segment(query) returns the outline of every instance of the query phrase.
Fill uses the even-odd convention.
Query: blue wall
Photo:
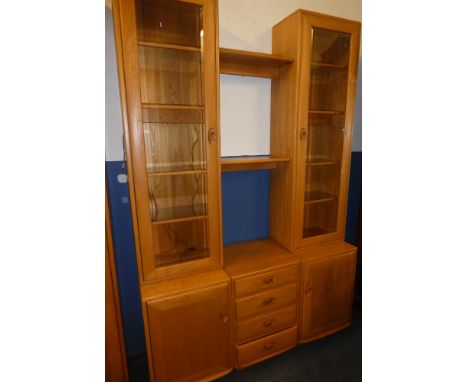
[[[128,356],[132,356],[146,352],[143,321],[140,298],[137,265],[136,260],[129,194],[128,183],[119,183],[117,179],[117,175],[122,174],[126,174],[126,168],[123,161],[106,161],[106,169],[107,185],[113,235],[114,247],[119,288],[123,323],[124,328],[127,352]]]
[[[117,175],[127,172],[123,161],[107,161],[106,166],[107,181],[114,242],[114,246],[121,301],[121,305],[128,356],[133,356],[146,351],[138,282],[137,267],[135,253],[128,184],[118,182]],[[225,244],[267,237],[269,230],[269,171],[259,171],[231,172],[222,174],[223,238]],[[356,244],[357,225],[361,203],[361,174],[362,152],[352,152],[346,236],[346,241]]]

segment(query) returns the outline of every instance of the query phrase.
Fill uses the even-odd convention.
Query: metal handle
[[[223,323],[227,323],[229,321],[229,317],[228,313],[224,313],[221,315],[221,319]]]
[[[216,133],[215,129],[211,128],[213,129],[209,129],[208,134],[208,140],[210,144],[216,141]]]
[[[263,280],[264,283],[267,284],[271,284],[277,281],[277,278],[273,276],[272,276],[270,277],[269,277]]]
[[[263,324],[264,327],[269,328],[275,325],[276,325],[276,320],[274,319],[270,319],[272,320],[265,321]]]
[[[302,128],[300,131],[300,136],[299,134],[300,140],[304,140],[302,141],[306,140],[307,134],[307,132],[305,128]]]
[[[312,287],[307,287],[305,291],[306,296],[307,295],[310,295],[312,291]]]
[[[265,351],[266,350],[270,350],[274,348],[275,346],[276,348],[276,344],[277,343],[273,342],[271,343],[270,343],[264,346]]]
[[[263,301],[263,305],[269,305],[273,304],[276,300],[276,298],[274,297],[269,297],[269,298]]]

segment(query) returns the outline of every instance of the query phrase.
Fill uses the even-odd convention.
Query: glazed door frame
[[[294,248],[303,248],[321,242],[344,239],[344,234],[346,221],[347,201],[353,127],[356,84],[360,44],[360,23],[329,16],[322,15],[311,12],[302,13],[301,47],[300,78],[299,84],[298,127],[296,134],[298,144],[296,157],[297,185],[295,193],[294,236]],[[336,231],[319,235],[303,238],[304,205],[306,172],[307,144],[309,119],[309,94],[311,53],[313,38],[313,28],[326,29],[350,34],[350,48],[346,97],[346,109],[344,115],[344,130],[341,167],[340,174],[340,188],[338,198],[338,207]],[[302,135],[306,131],[306,136]]]
[[[220,210],[219,116],[219,101],[218,86],[219,60],[218,29],[217,22],[218,16],[217,3],[212,0],[177,0],[178,2],[195,4],[203,7],[203,82],[205,102],[205,120],[204,139],[206,148],[207,196],[209,239],[209,257],[177,264],[156,267],[154,259],[154,248],[148,186],[142,107],[140,88],[140,78],[138,50],[135,0],[116,0],[113,7],[118,6],[117,12],[121,17],[116,21],[121,23],[114,29],[122,35],[116,38],[116,42],[121,37],[121,45],[124,87],[125,93],[122,98],[126,99],[126,109],[123,114],[127,114],[126,133],[127,140],[125,145],[130,187],[133,191],[132,203],[134,228],[137,254],[139,261],[140,282],[143,282],[206,270],[216,269],[222,267],[222,236]],[[214,131],[214,140],[212,135],[209,144],[207,131]]]

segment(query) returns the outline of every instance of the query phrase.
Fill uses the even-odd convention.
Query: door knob
[[[216,133],[215,129],[211,128],[213,129],[209,129],[208,134],[208,140],[210,144],[216,141]]]

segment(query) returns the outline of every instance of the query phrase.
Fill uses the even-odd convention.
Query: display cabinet
[[[290,71],[284,72],[281,78],[273,83],[272,94],[272,107],[276,114],[276,130],[280,132],[275,145],[281,145],[288,155],[295,158],[290,172],[286,172],[276,181],[282,184],[283,194],[287,196],[283,203],[293,223],[291,230],[276,230],[275,237],[284,245],[292,249],[303,248],[321,242],[344,239],[351,147],[355,101],[355,87],[359,54],[360,34],[360,23],[307,11],[300,10],[273,27],[273,53],[289,55],[297,59]],[[288,126],[294,126],[293,131],[287,134]]]
[[[350,323],[355,263],[355,247],[343,243],[360,32],[360,23],[306,11],[298,10],[273,27],[273,54],[218,48],[217,0],[114,0],[115,28],[131,202],[150,375],[153,382],[213,380],[235,368],[244,368],[292,348],[299,342],[311,341],[346,327]],[[270,156],[219,158],[219,73],[267,78],[272,80],[271,106]],[[222,247],[220,171],[270,170],[269,237]]]
[[[131,178],[130,184],[134,202],[135,236],[138,241],[141,278],[143,282],[221,267],[221,247],[218,142],[218,82],[217,11],[215,1],[209,0],[121,0],[115,2],[114,9],[118,8],[123,51],[123,80],[125,85],[128,138],[126,152]]]

